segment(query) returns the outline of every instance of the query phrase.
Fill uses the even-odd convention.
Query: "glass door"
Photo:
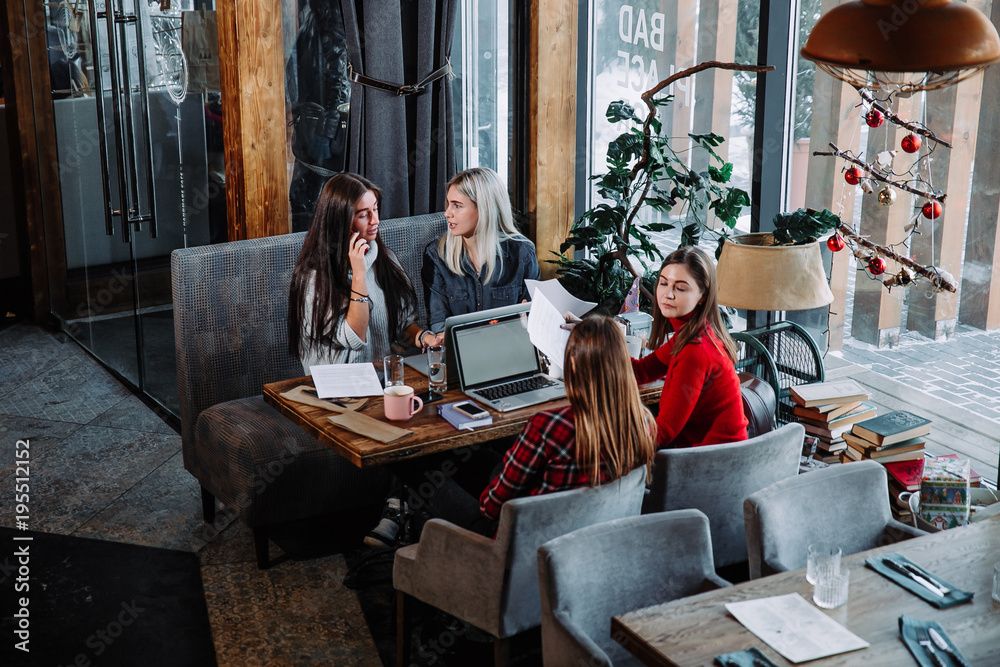
[[[212,61],[210,38],[214,39],[214,4],[185,0],[67,0],[46,4],[49,59],[57,146],[66,264],[50,268],[52,281],[65,280],[65,296],[52,305],[65,330],[107,366],[175,415],[177,406],[169,259],[171,250],[226,239],[220,110],[217,91],[211,90],[203,63]],[[196,71],[185,55],[185,39],[199,48]]]

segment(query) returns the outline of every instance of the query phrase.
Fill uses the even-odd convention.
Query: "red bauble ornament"
[[[901,147],[904,152],[911,153],[917,152],[920,148],[922,143],[920,137],[912,133],[905,136],[901,141]]]
[[[924,217],[928,219],[935,219],[941,216],[942,212],[942,207],[940,203],[936,201],[928,201],[922,207],[921,212]]]
[[[868,260],[867,265],[868,270],[874,275],[880,275],[884,273],[886,269],[886,263],[884,259],[880,257],[873,257]]]
[[[836,252],[841,251],[845,246],[845,242],[842,236],[838,234],[830,237],[827,241],[827,246],[831,251]]]
[[[885,117],[883,113],[877,109],[873,108],[865,115],[865,120],[869,127],[876,128],[882,125],[885,119]]]
[[[845,171],[844,175],[845,181],[849,184],[853,185],[857,185],[860,181],[862,177],[862,171],[856,167],[850,167]]]

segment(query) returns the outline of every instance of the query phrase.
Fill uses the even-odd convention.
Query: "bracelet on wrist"
[[[365,296],[364,296],[360,298],[356,298],[352,297],[351,296],[350,301],[361,303],[370,303],[370,301],[369,297]]]
[[[422,339],[427,330],[423,328],[417,335],[415,339],[415,347],[423,347]]]
[[[363,298],[368,298],[368,294],[363,294],[355,290],[351,289],[351,291],[353,294],[357,294],[359,296]]]

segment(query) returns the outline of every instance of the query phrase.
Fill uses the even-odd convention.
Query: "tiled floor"
[[[266,571],[257,570],[251,532],[241,522],[228,520],[222,511],[214,527],[202,523],[199,484],[183,469],[180,436],[78,346],[64,338],[23,323],[0,331],[0,376],[6,380],[0,388],[0,478],[0,509],[9,501],[16,440],[29,440],[32,459],[31,529],[196,552],[199,556],[219,665],[381,665],[354,591],[341,585],[347,566],[342,555],[302,561],[285,561]],[[0,525],[13,526],[13,512],[0,510]]]

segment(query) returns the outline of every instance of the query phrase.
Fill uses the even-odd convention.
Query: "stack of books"
[[[841,461],[839,455],[847,446],[843,435],[857,422],[875,416],[875,407],[865,401],[871,397],[856,381],[847,379],[830,382],[793,386],[788,390],[794,403],[793,413],[806,430],[806,434],[817,439],[817,447],[813,457],[830,464]]]
[[[848,447],[841,453],[845,460],[874,459],[884,464],[892,462],[916,460],[922,460],[924,455],[925,437],[930,431],[931,421],[906,411],[896,411],[854,424],[850,431],[844,434]]]

